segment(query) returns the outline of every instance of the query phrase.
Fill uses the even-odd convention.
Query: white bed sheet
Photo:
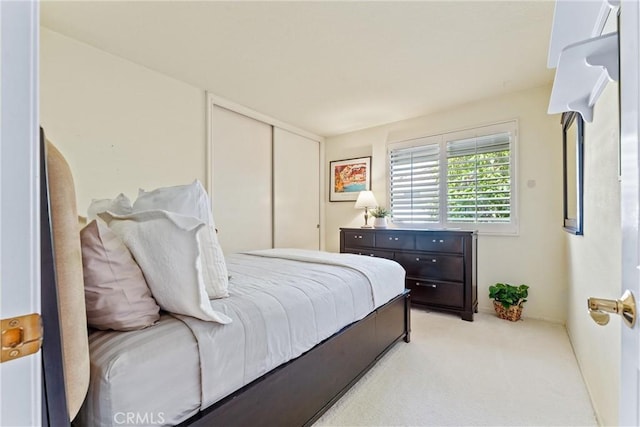
[[[174,425],[198,412],[201,404],[200,370],[197,343],[189,328],[181,321],[165,313],[156,325],[142,330],[127,332],[105,331],[93,331],[89,336],[90,364],[90,382],[89,391],[82,408],[74,421],[74,425],[87,426]]]

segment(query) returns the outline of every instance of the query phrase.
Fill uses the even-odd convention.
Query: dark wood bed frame
[[[410,342],[410,294],[406,289],[402,294],[375,310],[363,319],[348,326],[297,358],[275,369],[180,424],[180,426],[295,426],[311,425],[345,393],[388,351],[400,340]],[[44,324],[43,361],[43,391],[42,418],[43,426],[70,426],[70,421],[67,412],[63,371],[61,337],[50,218],[44,137],[41,129],[41,207],[42,315]]]
[[[297,358],[277,368],[184,422],[180,426],[304,426],[312,424],[361,378],[394,344],[403,339],[408,343],[410,339],[410,293],[406,291],[361,320],[350,325]]]

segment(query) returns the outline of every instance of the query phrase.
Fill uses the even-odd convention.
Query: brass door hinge
[[[20,358],[38,352],[42,344],[42,324],[40,314],[33,314],[10,318],[1,320],[1,328],[2,334],[1,343],[2,343],[0,363]]]

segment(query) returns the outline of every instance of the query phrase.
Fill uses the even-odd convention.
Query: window
[[[515,204],[514,158],[516,130],[516,121],[480,128],[389,144],[389,156],[390,202],[393,221],[400,226],[456,228],[505,233],[513,233],[517,231]]]

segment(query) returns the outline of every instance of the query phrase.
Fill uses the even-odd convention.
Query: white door
[[[210,189],[216,226],[220,243],[225,253],[231,253],[245,250],[273,248],[272,220],[272,126],[260,121],[215,105],[211,110],[212,170],[212,188]]]
[[[279,248],[287,247],[318,250],[320,246],[320,231],[319,227],[320,205],[320,143],[316,141],[276,127],[274,128],[273,169],[274,191],[274,247]]]
[[[639,56],[640,48],[639,38],[640,8],[637,0],[621,1],[620,28],[620,52],[621,132],[622,184],[621,196],[623,261],[622,270],[622,291],[629,289],[635,296],[637,302],[640,295],[640,270],[639,236],[640,192],[640,154],[639,145],[640,123],[639,112],[640,90]],[[623,325],[622,329],[620,410],[619,425],[640,426],[639,406],[640,368],[640,328],[637,321],[635,327],[631,329]]]
[[[38,48],[39,6],[36,0],[24,1],[0,1],[0,184],[0,317],[4,319],[34,313],[40,313],[39,199],[38,166],[39,155],[38,110]],[[41,352],[0,364],[0,426],[35,426],[41,424]]]

